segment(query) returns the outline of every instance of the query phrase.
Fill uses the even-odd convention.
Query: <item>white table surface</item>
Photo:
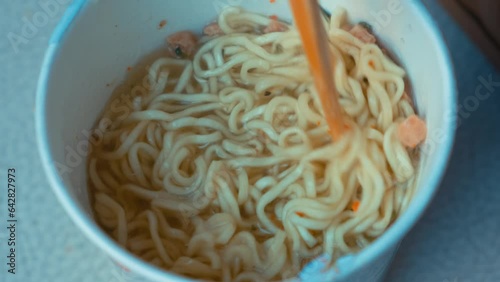
[[[117,281],[113,274],[114,266],[103,253],[83,236],[65,213],[52,192],[44,175],[36,145],[34,122],[35,90],[40,68],[49,37],[68,4],[58,5],[59,9],[27,41],[19,44],[16,53],[9,39],[9,34],[21,34],[25,18],[30,19],[39,11],[43,11],[39,3],[55,0],[0,0],[0,221],[0,281],[32,282],[103,281]],[[494,126],[500,122],[500,87],[495,87],[493,95],[473,112],[468,112],[459,129],[454,154],[440,191],[422,219],[404,241],[387,278],[391,282],[500,282],[500,150],[497,146],[500,142],[500,127]],[[480,84],[480,77],[490,78],[500,83],[500,75],[487,61],[437,4],[435,0],[425,0],[443,30],[452,51],[456,69],[460,94],[459,101],[462,105]],[[6,190],[7,169],[13,167],[17,172],[17,273],[13,275],[7,273]],[[68,0],[56,0],[63,3]]]

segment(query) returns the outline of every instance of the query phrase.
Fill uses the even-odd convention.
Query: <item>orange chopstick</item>
[[[314,78],[314,80],[330,131],[333,139],[338,140],[342,135],[344,131],[344,124],[342,116],[342,110],[339,103],[339,96],[335,86],[333,69],[331,63],[335,61],[330,51],[327,39],[327,35],[321,20],[320,8],[317,0],[290,0],[291,6],[295,21],[303,42],[303,46]]]

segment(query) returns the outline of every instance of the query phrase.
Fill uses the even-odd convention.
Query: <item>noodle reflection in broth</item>
[[[298,33],[294,28],[264,16],[231,7],[223,11],[216,24],[218,34],[205,40],[191,59],[159,58],[148,69],[148,94],[135,97],[131,106],[119,100],[120,106],[129,108],[125,119],[109,105],[102,118],[111,120],[112,124],[90,156],[88,170],[96,217],[103,228],[122,245],[139,257],[169,271],[195,278],[219,281],[249,281],[278,280],[296,276],[305,262],[325,253],[334,261],[343,255],[358,251],[380,236],[407,207],[415,191],[415,176],[418,163],[417,153],[403,144],[398,137],[400,125],[415,114],[411,101],[405,93],[405,71],[394,63],[376,44],[364,42],[346,29],[346,12],[339,8],[326,23],[332,54],[337,58],[333,75],[349,127],[343,139],[332,141],[321,108]],[[283,30],[265,33],[263,29],[275,24]]]

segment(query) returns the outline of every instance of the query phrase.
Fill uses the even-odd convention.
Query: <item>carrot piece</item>
[[[167,21],[165,20],[163,20],[159,23],[158,28],[158,29],[162,29],[167,23]]]
[[[351,209],[355,212],[357,212],[359,209],[360,205],[360,201],[356,200],[357,201],[354,201],[351,207]]]
[[[424,121],[417,116],[413,115],[409,117],[399,125],[397,133],[398,138],[404,146],[411,148],[415,148],[425,140],[427,136],[427,127]]]
[[[301,212],[296,212],[296,214],[300,217],[305,217],[305,213]]]

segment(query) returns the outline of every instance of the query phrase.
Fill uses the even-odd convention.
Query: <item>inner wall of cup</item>
[[[47,96],[47,117],[49,142],[56,165],[66,188],[74,200],[92,217],[92,212],[87,189],[87,176],[86,172],[89,138],[91,130],[100,116],[115,87],[122,82],[127,73],[127,69],[139,63],[142,57],[164,45],[165,38],[173,32],[181,30],[191,30],[199,34],[205,24],[214,20],[222,9],[227,6],[240,6],[256,12],[278,16],[286,20],[291,20],[290,13],[285,0],[274,3],[259,0],[203,1],[194,0],[178,1],[148,0],[146,6],[144,1],[131,1],[110,0],[106,1],[90,1],[60,43],[60,50],[53,63]],[[449,106],[445,97],[446,82],[441,79],[444,66],[429,67],[438,62],[442,53],[437,43],[432,41],[429,30],[422,28],[424,21],[407,1],[374,1],[326,0],[321,3],[329,9],[340,5],[348,9],[350,20],[355,22],[363,20],[373,25],[378,36],[394,55],[400,58],[410,77],[420,112],[427,120],[430,132],[446,129]],[[421,178],[440,168],[435,166],[437,154],[425,154],[422,163]],[[439,150],[444,144],[433,141],[433,150]],[[167,20],[167,25],[160,29],[159,22]],[[394,6],[393,2],[398,2],[399,6]]]

